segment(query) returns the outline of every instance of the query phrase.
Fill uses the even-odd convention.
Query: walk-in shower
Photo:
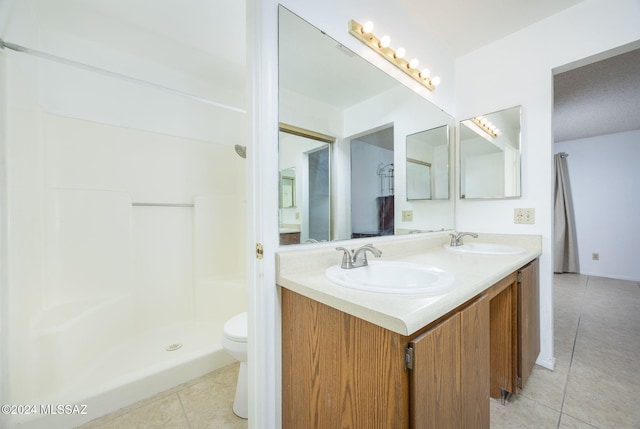
[[[0,192],[2,199],[3,260],[1,323],[2,329],[2,404],[87,404],[85,415],[2,415],[1,427],[72,427],[232,362],[220,343],[225,320],[246,309],[245,261],[246,163],[235,155],[229,146],[242,141],[243,108],[201,95],[194,84],[191,92],[146,78],[143,60],[105,49],[102,56],[120,56],[121,61],[111,60],[115,68],[129,60],[130,76],[122,68],[117,72],[60,55],[44,54],[45,49],[13,49],[23,43],[6,43],[0,54],[0,122],[6,129],[0,137],[0,152],[5,162]],[[81,43],[58,51],[82,55]],[[170,72],[156,65],[151,78]]]

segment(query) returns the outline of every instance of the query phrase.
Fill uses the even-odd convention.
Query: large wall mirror
[[[280,204],[280,230],[281,244],[304,243],[423,231],[449,230],[454,228],[453,180],[449,165],[451,151],[448,136],[455,123],[452,117],[416,93],[285,8],[279,6],[279,119],[281,126],[279,149],[280,176],[293,169],[295,173],[294,206],[286,207]],[[418,168],[407,162],[408,152],[415,145],[405,142],[422,140],[422,133],[431,134],[433,129],[444,139],[443,146],[429,143],[428,156],[418,149],[410,158],[423,161]],[[424,181],[429,180],[429,194],[408,195],[407,180],[408,176],[424,190]],[[326,142],[282,131],[282,124],[309,134],[323,136]],[[403,221],[402,212],[411,211],[411,220]],[[427,180],[423,169],[430,163]],[[345,37],[350,37],[345,22]]]
[[[465,120],[460,122],[460,198],[467,199],[514,198],[521,196],[521,143],[520,139],[521,131],[521,108],[518,106]]]
[[[408,200],[414,200],[449,199],[449,158],[450,150],[449,146],[450,136],[449,126],[444,125],[436,128],[408,135],[406,139],[406,191]]]

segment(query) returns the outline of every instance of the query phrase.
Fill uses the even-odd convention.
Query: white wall
[[[3,379],[3,394],[10,393],[11,403],[31,403],[41,395],[57,392],[106,352],[139,334],[185,321],[209,321],[219,317],[221,321],[246,308],[244,284],[232,290],[211,281],[244,272],[243,244],[245,217],[245,179],[242,173],[245,161],[238,157],[231,146],[58,115],[45,110],[39,103],[43,81],[37,81],[39,62],[24,62],[22,57],[2,52],[7,87],[3,150],[6,155],[3,192],[6,227],[10,232],[6,244],[7,265],[2,293],[12,305],[3,307],[5,365],[8,376]],[[196,204],[194,208],[132,207],[132,202]],[[117,312],[109,312],[92,326],[98,309],[122,299]],[[90,325],[93,335],[74,335],[74,329],[87,329]]]
[[[406,136],[443,125],[446,120],[444,115],[433,114],[431,109],[425,109],[424,100],[418,97],[406,98],[407,90],[403,87],[398,87],[349,108],[345,112],[345,136],[361,135],[370,130],[379,129],[393,123],[394,138],[395,196],[394,206],[395,210],[394,224],[396,229],[400,228],[406,230],[419,229],[427,231],[453,228],[454,195],[453,190],[453,181],[450,182],[450,194],[452,198],[445,200],[418,200],[406,201]],[[413,222],[402,222],[402,210],[413,210]]]
[[[81,374],[119,344],[149,331],[190,321],[209,323],[220,317],[219,333],[226,318],[246,309],[246,288],[215,281],[227,277],[242,278],[245,270],[246,196],[245,161],[233,153],[233,143],[246,144],[246,119],[242,112],[131,81],[40,59],[6,49],[0,52],[3,79],[2,146],[4,167],[2,171],[2,228],[10,232],[3,241],[2,318],[3,399],[11,403],[30,403],[74,384],[82,385]],[[68,34],[44,34],[27,2],[14,2],[14,15],[0,17],[4,39],[38,49],[58,46],[76,60],[88,62],[99,57],[105,64],[140,70],[142,78],[162,74],[175,78],[162,83],[191,82],[184,74],[178,76],[157,64],[140,65],[142,61]],[[194,207],[132,207],[132,202],[194,204]],[[211,96],[210,88],[194,86],[188,88]]]
[[[555,152],[565,152],[569,154],[567,161],[572,200],[574,205],[580,273],[590,275],[640,281],[640,267],[638,260],[636,247],[640,239],[640,198],[638,198],[638,186],[640,182],[640,170],[637,165],[640,158],[640,130],[555,143]],[[592,253],[599,253],[599,260],[592,260]]]
[[[377,168],[380,163],[387,165],[394,162],[394,152],[383,148],[356,140],[351,140],[351,157],[358,162],[352,162],[351,175],[352,196],[351,219],[351,228],[354,233],[371,233],[379,231],[378,218],[378,211],[376,197],[394,194],[389,193],[388,178],[384,180],[381,194],[380,178],[377,174]]]
[[[466,118],[522,104],[522,198],[493,201],[459,201],[457,205],[457,228],[469,231],[542,234],[543,240],[543,253],[541,257],[541,352],[538,362],[549,367],[553,366],[552,237],[552,210],[553,180],[552,163],[553,143],[551,127],[553,99],[552,84],[552,69],[566,64],[638,40],[640,36],[640,3],[636,0],[619,0],[614,6],[607,0],[588,0],[456,60],[456,106],[458,118]],[[536,225],[514,225],[513,220],[513,208],[530,207],[536,209]]]

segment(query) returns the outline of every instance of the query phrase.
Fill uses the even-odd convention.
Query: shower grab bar
[[[190,204],[168,203],[144,203],[134,202],[133,201],[132,206],[139,207],[180,207],[191,208],[195,206],[194,204]]]

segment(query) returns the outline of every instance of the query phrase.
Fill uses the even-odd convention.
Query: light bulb
[[[500,130],[497,128],[496,128],[492,131],[497,135],[501,134],[500,133]]]
[[[424,79],[427,79],[429,77],[430,71],[428,68],[425,68],[420,71],[420,77]]]
[[[388,48],[386,47],[390,46],[390,37],[386,35],[382,37],[379,43],[379,47],[384,48]]]
[[[491,124],[487,127],[492,131],[494,131],[496,128],[497,127],[493,124]]]
[[[399,47],[395,53],[395,58],[400,59],[401,59],[404,57],[405,53],[405,49],[402,47]]]
[[[374,26],[372,22],[371,21],[367,21],[362,27],[362,32],[365,33],[371,33],[372,31]]]
[[[486,125],[488,121],[488,119],[487,118],[483,118],[479,121],[484,125]]]
[[[431,80],[432,85],[435,86],[439,85],[440,83],[440,78],[437,76],[435,77]]]
[[[415,58],[413,58],[409,63],[409,68],[414,68],[414,69],[418,68],[419,64],[419,60]]]

